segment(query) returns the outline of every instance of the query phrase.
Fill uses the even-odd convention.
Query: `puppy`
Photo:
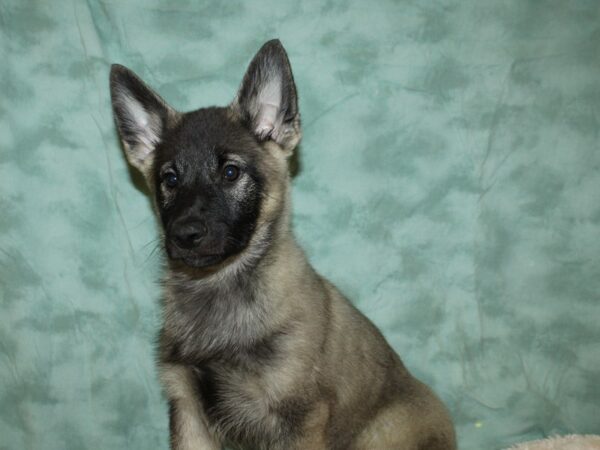
[[[412,376],[375,326],[328,281],[315,272],[294,239],[290,226],[290,189],[289,160],[300,139],[301,130],[296,88],[287,55],[278,39],[265,43],[250,63],[234,101],[228,106],[203,108],[187,113],[177,112],[127,68],[117,65],[112,66],[110,81],[113,113],[127,160],[145,176],[162,230],[167,259],[163,310],[164,322],[160,336],[159,369],[170,406],[170,448],[217,450],[225,445],[245,449],[455,450],[454,427],[444,406],[429,388]]]

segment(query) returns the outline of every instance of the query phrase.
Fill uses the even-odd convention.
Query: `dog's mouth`
[[[192,248],[186,248],[178,243],[176,239],[167,238],[165,247],[168,258],[172,263],[179,264],[196,269],[212,269],[222,265],[227,260],[234,255],[242,251],[245,246],[231,245],[226,245],[227,239],[219,239],[211,240],[207,239]]]
[[[215,252],[202,252],[204,251],[182,249],[175,245],[167,245],[167,255],[171,261],[180,263],[193,268],[207,268],[211,266],[217,265],[224,261],[229,256],[222,252],[217,253]]]
[[[233,236],[224,224],[219,222],[206,226],[204,221],[198,221],[192,222],[186,222],[168,227],[165,234],[165,249],[170,262],[174,267],[199,269],[212,271],[219,270],[233,257],[244,251],[250,241],[242,237]]]
[[[224,261],[226,258],[226,256],[222,254],[208,254],[204,255],[197,255],[184,257],[177,259],[186,265],[193,268],[206,268],[217,265]]]

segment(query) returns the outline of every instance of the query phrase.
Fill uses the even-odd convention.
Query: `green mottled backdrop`
[[[109,103],[108,70],[113,61],[133,68],[179,110],[230,102],[251,56],[267,38],[280,37],[289,52],[299,90],[304,123],[299,175],[294,180],[294,221],[298,237],[316,267],[338,285],[380,327],[414,373],[434,387],[453,412],[462,449],[497,449],[517,441],[565,432],[600,433],[600,1],[351,1],[142,1],[0,1],[0,449],[144,449],[167,448],[167,416],[153,364],[153,342],[159,322],[158,299],[161,258],[149,202],[125,164],[115,134]]]

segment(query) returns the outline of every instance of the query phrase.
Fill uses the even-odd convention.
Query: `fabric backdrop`
[[[379,326],[410,369],[437,391],[452,411],[462,449],[497,449],[521,440],[568,432],[600,433],[600,3],[596,1],[453,0],[427,1],[200,1],[138,0],[38,1],[0,0],[0,449],[167,449],[167,413],[154,368],[154,341],[160,320],[159,305],[161,255],[150,204],[137,177],[127,167],[116,137],[109,103],[108,74],[111,62],[131,67],[180,111],[231,101],[251,56],[267,40],[279,36],[289,53],[298,86],[304,130],[293,194],[295,232],[314,265]]]

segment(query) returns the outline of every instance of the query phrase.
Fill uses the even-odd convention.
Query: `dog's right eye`
[[[167,187],[172,188],[176,187],[178,183],[178,178],[176,174],[172,172],[170,172],[164,175],[164,181]]]
[[[240,169],[236,166],[231,164],[224,166],[223,173],[223,178],[228,181],[232,182],[236,180],[239,176],[240,174]]]

